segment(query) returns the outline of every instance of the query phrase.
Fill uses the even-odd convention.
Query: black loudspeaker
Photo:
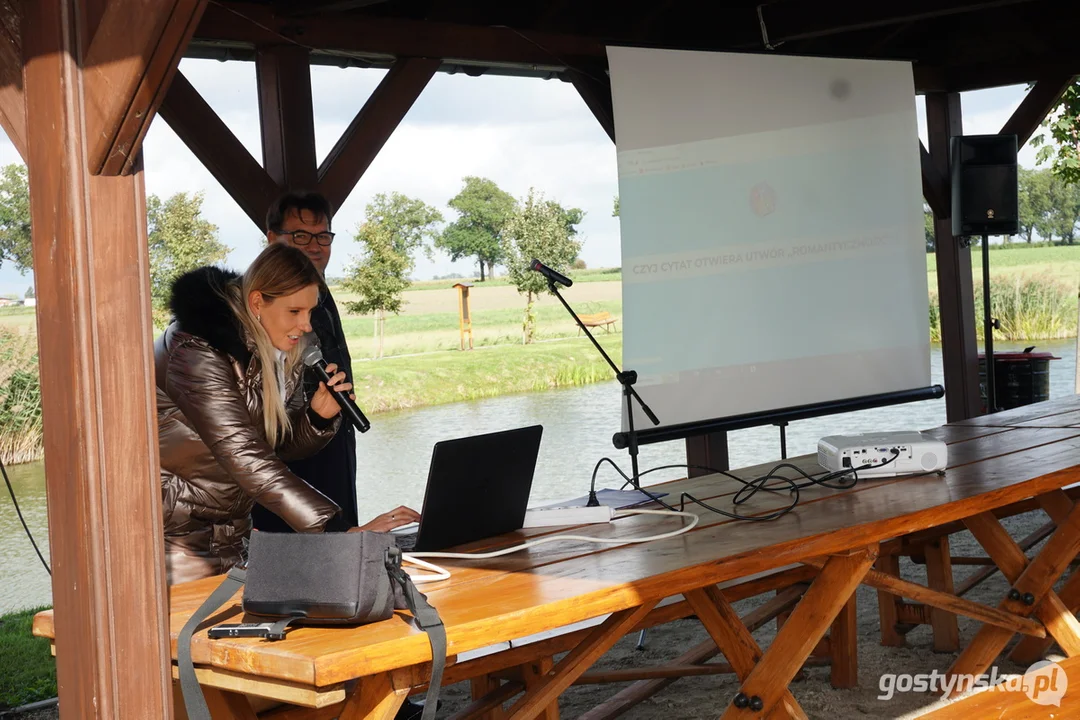
[[[973,136],[955,136],[951,138],[951,173],[952,231],[954,236],[1013,235],[1019,233],[1018,202],[1017,135],[977,135]]]

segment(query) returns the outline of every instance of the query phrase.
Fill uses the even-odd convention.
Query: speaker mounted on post
[[[951,164],[952,232],[954,236],[1013,235],[1019,233],[1017,143],[1017,135],[972,135],[951,137]]]

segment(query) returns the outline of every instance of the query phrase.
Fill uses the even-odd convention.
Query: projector
[[[944,470],[947,462],[947,448],[943,442],[919,432],[908,431],[829,436],[821,438],[818,444],[818,463],[828,471],[857,469],[859,478],[887,477]]]

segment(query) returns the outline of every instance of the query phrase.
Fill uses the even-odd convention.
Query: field
[[[525,300],[503,277],[483,283],[474,282],[469,294],[475,351],[460,352],[457,279],[421,282],[405,293],[403,313],[386,318],[384,357],[374,361],[374,318],[347,314],[345,305],[354,298],[340,288],[334,290],[354,360],[358,394],[372,413],[592,382],[611,375],[555,297],[543,296],[537,303],[537,343],[524,347],[520,344]],[[991,251],[995,311],[1009,340],[1038,339],[1073,336],[1076,331],[1076,290],[1080,272],[1080,247],[1021,247]],[[562,292],[570,304],[581,314],[608,311],[618,320],[612,333],[597,332],[617,363],[622,359],[622,276],[617,268],[573,272],[574,286]],[[0,326],[21,335],[34,332],[34,309],[4,308],[0,310]],[[938,331],[935,314],[937,281],[934,255],[928,255],[928,282],[931,294],[931,334],[937,340]],[[973,275],[975,279],[977,312],[981,312],[981,257],[979,248],[973,248]]]

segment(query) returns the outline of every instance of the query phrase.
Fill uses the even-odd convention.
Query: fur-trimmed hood
[[[239,280],[241,276],[236,272],[215,266],[204,266],[188,272],[176,279],[173,283],[169,305],[179,330],[205,340],[214,348],[231,356],[246,367],[252,354],[245,339],[246,335],[222,293],[226,285]]]

